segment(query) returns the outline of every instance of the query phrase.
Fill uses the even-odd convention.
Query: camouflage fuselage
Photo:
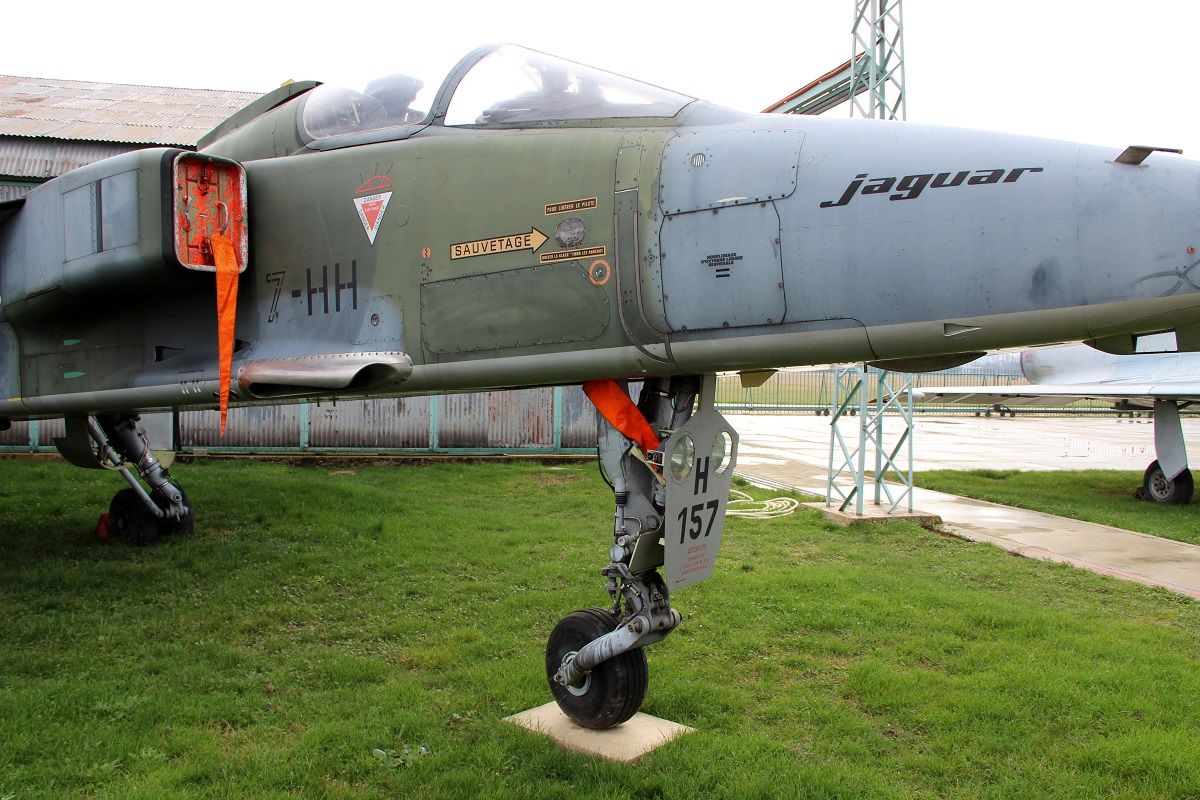
[[[201,149],[243,163],[248,176],[249,260],[240,282],[234,366],[236,403],[306,397],[421,393],[571,383],[593,378],[745,370],[836,361],[909,359],[1089,338],[1120,348],[1126,335],[1176,329],[1183,348],[1200,347],[1200,163],[1156,154],[1139,166],[1113,163],[1117,150],[1032,138],[899,123],[742,114],[696,102],[674,118],[547,123],[540,127],[412,125],[310,146],[297,130],[298,97],[254,117]],[[95,164],[39,187],[0,230],[0,418],[213,405],[218,384],[213,277],[157,263],[143,270],[113,265],[109,250],[71,259],[63,200],[71,188],[154,167],[153,150]],[[161,203],[152,177],[129,179],[141,221],[117,248],[161,259],[162,233],[151,222]],[[303,357],[310,378],[289,384],[289,365]],[[103,228],[106,209],[92,211]]]

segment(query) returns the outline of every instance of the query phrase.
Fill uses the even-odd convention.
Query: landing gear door
[[[716,376],[705,376],[699,411],[671,435],[665,444],[666,514],[663,529],[668,589],[672,590],[702,581],[710,576],[720,547],[738,444],[738,434],[713,405]]]

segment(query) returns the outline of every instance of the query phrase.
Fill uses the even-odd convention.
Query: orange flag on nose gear
[[[645,453],[658,449],[660,441],[643,415],[627,394],[614,379],[588,381],[583,384],[583,390],[605,420],[629,439],[638,443]]]
[[[216,281],[218,334],[220,433],[224,435],[226,424],[232,368],[238,285],[238,266],[233,243],[221,233],[213,233],[210,238],[215,263]]]

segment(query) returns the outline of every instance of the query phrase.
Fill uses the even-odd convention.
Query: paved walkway
[[[953,532],[971,540],[986,541],[1021,556],[1072,564],[1092,571],[1166,588],[1200,600],[1200,547],[1107,526],[965,498],[924,489],[916,489],[914,509],[939,515]],[[1128,419],[923,417],[916,422],[914,469],[952,468],[1081,469],[1090,468],[1143,469],[1153,457],[1153,426]],[[829,418],[812,415],[731,415],[726,416],[738,431],[741,439],[737,473],[749,480],[824,496],[829,452]],[[1185,433],[1191,453],[1200,453],[1200,420],[1185,420]]]

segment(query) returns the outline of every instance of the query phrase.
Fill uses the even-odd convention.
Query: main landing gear
[[[692,413],[703,380],[697,377],[646,380],[635,409],[624,382],[609,381],[607,399],[584,387],[599,409],[598,446],[600,465],[613,490],[616,503],[609,564],[602,570],[612,607],[577,610],[560,621],[549,636],[546,654],[546,672],[552,694],[563,713],[585,728],[608,728],[629,720],[640,708],[648,688],[648,668],[644,647],[663,639],[682,622],[682,615],[671,607],[668,579],[674,589],[706,578],[718,549],[736,453],[736,434],[712,407],[716,376],[704,376],[699,411]],[[645,433],[639,438],[628,423],[632,419]],[[656,441],[660,433],[671,433],[665,443]],[[666,564],[667,579],[658,572]]]
[[[1175,505],[1186,505],[1193,499],[1194,487],[1193,475],[1190,470],[1185,468],[1171,480],[1167,478],[1158,460],[1154,460],[1146,469],[1143,476],[1143,495],[1145,499],[1159,503]]]
[[[108,519],[108,532],[115,537],[127,539],[137,545],[148,545],[171,533],[192,533],[194,526],[194,513],[185,491],[170,478],[168,471],[156,456],[139,424],[139,416],[114,414],[83,417],[69,417],[66,421],[66,437],[54,440],[59,452],[70,462],[78,466],[118,471],[130,486],[115,493],[110,504]]]
[[[1143,476],[1143,484],[1138,496],[1154,502],[1173,505],[1183,505],[1192,501],[1194,489],[1193,475],[1189,469],[1179,412],[1180,406],[1174,400],[1156,399],[1153,411],[1156,458],[1146,469]]]

